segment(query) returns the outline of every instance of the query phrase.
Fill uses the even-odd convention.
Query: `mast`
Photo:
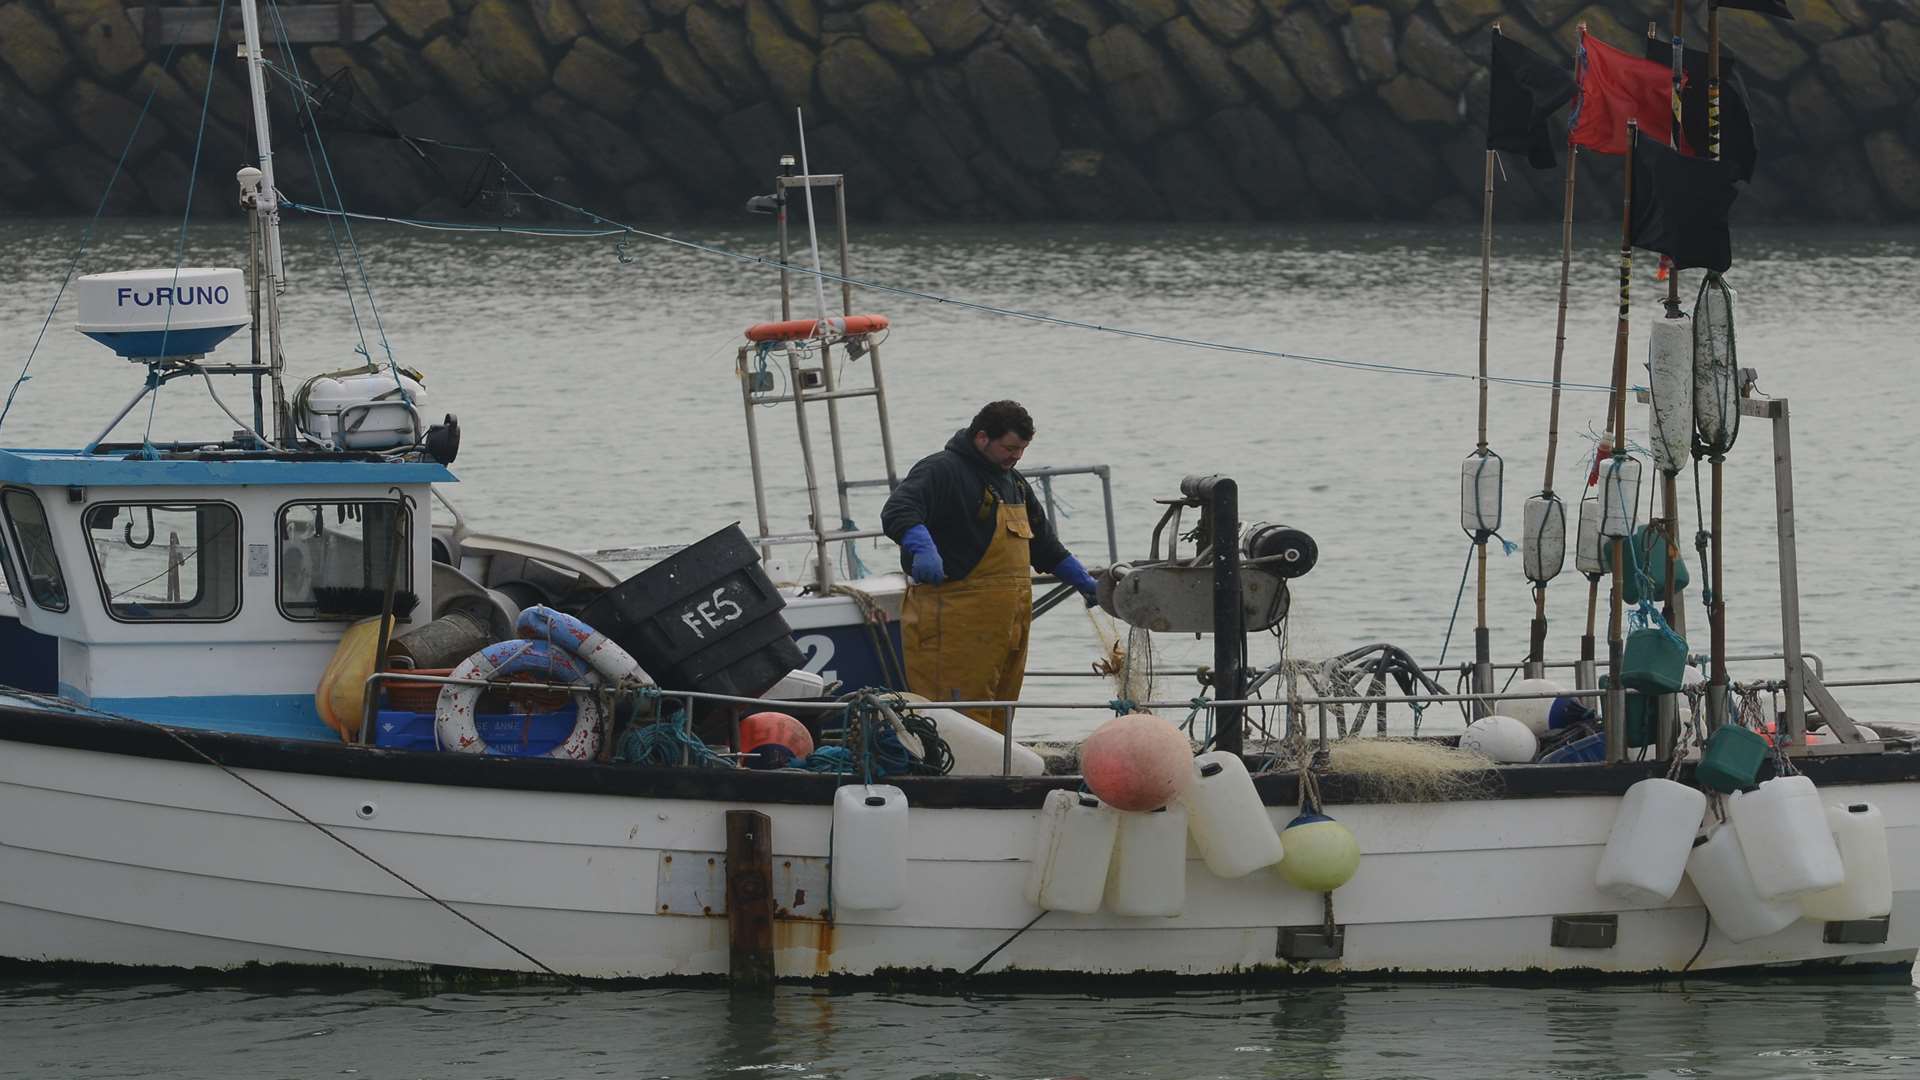
[[[264,248],[264,269],[269,287],[264,291],[268,345],[267,362],[271,369],[275,443],[283,447],[290,445],[290,433],[284,388],[284,355],[281,342],[278,297],[287,289],[281,243],[280,222],[266,94],[265,62],[261,46],[259,15],[256,0],[240,0],[260,181],[252,204],[260,224]]]
[[[1619,498],[1621,473],[1627,461],[1625,427],[1632,249],[1633,157],[1639,134],[1638,121],[1628,120],[1629,133],[1624,163],[1624,190],[1619,278],[1619,299],[1614,356],[1612,427],[1612,457],[1607,467],[1614,471],[1612,490]],[[1603,528],[1601,540],[1618,539],[1612,546],[1612,597],[1609,630],[1609,679],[1604,722],[1606,761],[1615,762],[1626,760],[1626,724],[1625,691],[1621,681],[1624,638],[1623,558],[1626,545],[1632,541],[1629,515],[1625,535],[1614,539]],[[1603,515],[1611,509],[1605,504],[1610,486],[1602,480]]]
[[[1558,501],[1553,490],[1562,395],[1571,255],[1573,240],[1573,213],[1578,148],[1569,137],[1567,142],[1563,190],[1562,241],[1548,436],[1542,487],[1538,499],[1551,504]],[[1534,586],[1535,611],[1531,626],[1527,674],[1530,679],[1544,676],[1545,642],[1548,626],[1546,611],[1546,581],[1535,581]],[[1591,660],[1592,615],[1590,603],[1588,635],[1583,644],[1583,660]],[[1585,35],[1586,25],[1583,21],[1578,28],[1579,35]]]
[[[1726,646],[1726,617],[1723,587],[1723,472],[1724,446],[1710,455],[1711,475],[1711,552],[1710,585],[1713,600],[1707,607],[1710,657],[1707,728],[1710,732],[1729,720],[1728,677],[1725,658]],[[1720,62],[1717,0],[1709,0],[1708,92],[1708,110],[1707,122],[1709,158],[1718,161],[1722,156],[1719,109],[1720,87]],[[1708,277],[1716,279],[1720,276],[1708,270]]]
[[[1481,243],[1481,286],[1478,353],[1478,418],[1476,456],[1479,460],[1475,473],[1475,504],[1479,527],[1474,534],[1478,570],[1475,642],[1475,658],[1472,675],[1472,684],[1475,694],[1490,694],[1493,690],[1490,651],[1490,634],[1487,623],[1487,543],[1489,535],[1477,491],[1490,455],[1488,444],[1488,336],[1495,151],[1486,150],[1484,165],[1483,224]],[[1476,717],[1487,714],[1488,706],[1477,701],[1472,710]],[[1501,470],[1495,466],[1496,499],[1500,497]],[[1495,522],[1500,513],[1496,507]],[[1497,22],[1493,32],[1499,32]]]

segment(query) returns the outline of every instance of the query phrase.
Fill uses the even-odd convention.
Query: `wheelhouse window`
[[[99,584],[109,615],[119,621],[220,621],[233,617],[240,608],[241,531],[238,510],[226,503],[101,503],[88,507],[83,519]]]
[[[20,587],[11,558],[9,548],[4,538],[4,530],[0,530],[0,572],[4,572],[4,586],[15,604],[24,606],[26,598]]]
[[[351,620],[380,614],[396,550],[398,554],[396,592],[411,589],[411,554],[406,532],[406,521],[393,501],[322,501],[294,503],[282,508],[277,525],[279,551],[278,592],[281,609],[290,620]]]
[[[14,543],[20,552],[29,594],[38,606],[49,611],[63,612],[68,609],[68,592],[55,550],[54,539],[41,503],[33,493],[22,489],[8,489],[0,497],[12,530]]]

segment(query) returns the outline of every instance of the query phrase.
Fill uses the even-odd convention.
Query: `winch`
[[[1190,476],[1182,480],[1180,497],[1155,500],[1166,508],[1153,531],[1149,557],[1141,561],[1117,563],[1098,575],[1098,604],[1124,623],[1157,632],[1210,632],[1215,629],[1216,547],[1221,534],[1207,492],[1213,477]],[[1238,535],[1239,579],[1243,625],[1247,631],[1270,629],[1286,617],[1290,599],[1287,582],[1310,571],[1318,560],[1317,544],[1306,532],[1283,525],[1258,523]],[[1181,519],[1190,507],[1199,511],[1199,521],[1189,533],[1181,533]],[[1236,544],[1237,521],[1229,525],[1225,543]],[[1190,556],[1178,551],[1182,540],[1191,540],[1195,548]]]

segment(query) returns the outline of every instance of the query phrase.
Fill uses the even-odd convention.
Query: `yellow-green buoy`
[[[1320,813],[1303,813],[1292,820],[1280,834],[1286,857],[1275,867],[1285,880],[1297,887],[1310,892],[1331,892],[1351,880],[1358,867],[1360,852],[1356,839],[1346,826]]]

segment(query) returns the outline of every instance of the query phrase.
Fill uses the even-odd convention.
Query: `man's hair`
[[[991,402],[982,407],[973,419],[969,428],[969,436],[984,432],[990,440],[996,440],[1010,431],[1018,435],[1022,440],[1031,441],[1034,436],[1034,428],[1031,416],[1016,400],[1000,400]]]

